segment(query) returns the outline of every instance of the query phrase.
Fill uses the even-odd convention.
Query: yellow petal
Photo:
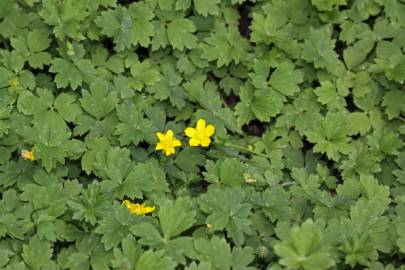
[[[128,207],[129,209],[131,205],[131,202],[128,200],[124,200],[122,203],[122,205],[124,205]]]
[[[181,144],[180,140],[176,139],[174,139],[173,142],[173,147],[177,147],[182,145]]]
[[[212,125],[208,125],[205,129],[204,135],[208,137],[212,136],[214,134],[215,130],[214,126]]]
[[[204,138],[201,140],[201,145],[202,147],[206,147],[209,146],[209,145],[211,141],[212,140],[208,137]]]
[[[153,207],[144,207],[143,210],[144,215],[145,214],[153,212],[155,209],[154,205]]]
[[[195,137],[197,136],[197,132],[195,128],[194,128],[189,127],[185,129],[185,132],[186,136],[191,137]]]
[[[196,138],[191,138],[189,141],[189,145],[192,146],[198,146],[200,144],[200,140]]]
[[[197,122],[196,129],[199,133],[200,132],[204,130],[205,128],[206,123],[204,119],[199,119]]]
[[[165,135],[163,133],[159,132],[157,132],[156,135],[160,141],[163,141],[165,137]]]
[[[35,160],[34,150],[28,151],[30,150],[23,150],[25,149],[21,150],[21,156],[23,159],[31,161]]]
[[[174,134],[172,130],[168,130],[165,135],[165,138],[168,140],[172,140],[174,136]]]
[[[159,142],[159,144],[158,142],[155,148],[155,150],[160,150],[164,149],[164,145],[163,144]]]
[[[170,156],[170,155],[175,153],[175,152],[174,148],[166,148],[165,151],[166,156]]]

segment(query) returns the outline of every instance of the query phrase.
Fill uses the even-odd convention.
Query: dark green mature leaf
[[[144,47],[149,46],[151,38],[154,33],[153,26],[151,21],[154,16],[152,11],[147,4],[139,2],[131,4],[128,9],[120,6],[116,9],[105,11],[100,14],[95,21],[98,26],[102,28],[101,33],[109,37],[113,38],[116,45],[114,48],[118,51],[131,48],[133,46],[139,44]]]
[[[284,95],[289,96],[296,94],[299,90],[298,84],[303,83],[303,73],[299,70],[294,69],[294,65],[291,63],[285,62],[280,64],[272,74],[269,81],[270,86]]]
[[[192,204],[190,200],[186,198],[180,198],[173,202],[168,200],[164,204],[160,206],[158,214],[159,219],[160,223],[163,233],[165,239],[168,240],[175,236],[179,235],[184,231],[191,227],[195,222],[196,212],[192,208]]]
[[[78,116],[82,114],[82,110],[79,104],[77,103],[76,102],[77,98],[75,95],[71,94],[61,93],[57,98],[56,96],[55,102],[54,104],[59,113],[66,121],[71,122],[72,122],[76,120]]]
[[[85,38],[82,32],[83,22],[89,14],[87,10],[87,1],[83,0],[75,1],[77,0],[68,0],[64,2],[62,6],[55,0],[46,0],[41,4],[43,4],[42,8],[39,12],[39,15],[43,18],[45,23],[49,25],[53,26],[53,31],[55,35],[58,39],[63,40],[67,37],[74,39],[82,40]]]
[[[235,159],[228,159],[223,161],[215,163],[209,160],[206,165],[206,169],[207,171],[203,173],[207,180],[212,183],[223,184],[229,186],[241,186],[244,182],[244,174],[246,171],[248,166],[245,164]]]
[[[123,104],[117,106],[117,113],[120,123],[116,126],[116,130],[115,134],[120,136],[120,141],[121,145],[125,145],[132,144],[136,145],[146,138],[150,138],[155,130],[153,123],[145,117],[143,112],[138,109],[134,104]]]
[[[243,61],[247,56],[247,51],[249,47],[247,40],[243,39],[238,32],[234,28],[230,27],[227,28],[225,25],[221,24],[216,27],[214,34],[213,33],[205,39],[206,44],[202,44],[202,50],[203,52],[202,57],[210,61],[216,61],[218,67],[221,67],[225,65],[229,65],[232,61],[237,64]],[[236,43],[239,46],[235,46]]]
[[[115,247],[128,236],[129,232],[130,226],[136,223],[139,220],[131,214],[129,210],[124,205],[114,204],[113,206],[99,222],[99,224],[95,231],[98,234],[102,235],[101,241],[104,245],[105,249],[108,250]]]
[[[166,178],[165,172],[156,160],[151,159],[144,163],[140,163],[135,165],[129,173],[124,182],[121,188],[122,192],[121,193],[128,196],[138,198],[143,198],[144,194],[156,198],[162,195],[169,190],[168,185]]]
[[[107,82],[102,80],[98,80],[91,83],[90,88],[90,92],[86,90],[83,90],[82,93],[83,98],[80,99],[80,102],[84,110],[93,116],[98,120],[102,119],[104,117],[108,114],[114,109],[117,102],[116,92],[110,91]]]
[[[74,63],[68,60],[61,58],[56,58],[52,61],[52,65],[49,72],[57,73],[55,78],[56,84],[58,88],[63,88],[69,86],[74,90],[78,88],[78,87],[82,85],[83,81],[89,81],[95,78],[96,72],[93,64],[90,60],[86,59],[81,59]]]
[[[214,236],[211,240],[203,239],[198,239],[194,241],[195,248],[197,252],[197,258],[200,260],[201,264],[209,263],[212,267],[208,269],[218,270],[235,269],[241,270],[244,269],[252,269],[248,265],[252,262],[253,258],[252,249],[250,248],[244,248],[236,247],[231,250],[227,242],[222,239]]]
[[[165,256],[163,251],[154,251],[150,250],[145,252],[140,256],[135,269],[156,270],[154,269],[170,270],[174,270],[177,264],[169,257]]]
[[[349,144],[350,139],[348,135],[350,131],[350,127],[346,115],[341,113],[328,113],[321,121],[318,127],[308,131],[306,135],[308,139],[311,143],[315,143],[314,152],[326,153],[329,158],[337,161],[340,157],[340,154],[348,154],[352,149]]]
[[[244,203],[245,193],[241,188],[212,188],[207,193],[200,196],[198,203],[203,211],[209,214],[206,220],[206,223],[211,225],[214,230],[221,230],[226,229],[229,236],[233,238],[236,243],[242,244],[245,240],[245,234],[250,234],[251,232],[249,226],[251,222],[247,217],[250,215],[251,204]]]
[[[271,117],[275,116],[281,111],[283,104],[283,98],[275,93],[270,92],[262,90],[260,91],[254,91],[250,85],[246,85],[245,87],[241,88],[240,96],[241,100],[235,107],[235,112],[238,117],[237,121],[240,126],[247,123],[256,118],[262,121],[270,121]]]
[[[337,263],[333,260],[333,255],[328,251],[328,246],[322,243],[323,234],[316,226],[310,218],[299,227],[293,227],[290,231],[290,239],[283,241],[275,246],[275,251],[277,255],[281,257],[279,263],[289,268],[296,269],[300,268],[307,269],[318,269],[320,270],[329,268]]]

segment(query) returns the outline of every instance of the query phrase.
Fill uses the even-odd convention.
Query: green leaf
[[[37,236],[33,236],[30,240],[28,244],[24,245],[22,255],[25,263],[30,267],[35,270],[39,270],[47,264],[51,259],[53,251],[51,245],[48,241],[42,240]]]
[[[219,0],[194,0],[194,6],[198,14],[202,15],[202,16],[206,17],[209,15],[218,15],[218,9],[219,11],[218,3],[219,5],[221,1]]]
[[[400,152],[399,153],[400,150],[405,144],[398,136],[396,133],[392,132],[382,132],[381,130],[375,132],[371,135],[367,136],[368,144],[375,153],[380,156],[386,155],[390,155],[397,156]]]
[[[77,102],[77,98],[74,94],[62,93],[58,96],[57,96],[54,103],[55,107],[58,111],[58,112],[66,121],[70,122],[74,122],[78,116],[82,114],[82,110],[80,106]]]
[[[345,179],[349,179],[358,175],[360,176],[365,175],[371,175],[376,173],[380,171],[381,169],[379,165],[379,161],[377,156],[366,149],[357,148],[349,154],[349,159],[342,161],[341,168],[343,170],[342,175]]]
[[[335,46],[335,40],[331,38],[332,34],[331,28],[328,24],[322,27],[317,29],[310,28],[308,37],[306,40],[303,48],[302,57],[305,60],[314,64],[315,68],[326,68],[326,70],[336,76],[342,76],[345,70],[343,63],[339,60],[337,55],[334,50]]]
[[[158,197],[162,196],[165,192],[169,191],[169,187],[166,178],[165,171],[159,164],[156,160],[151,159],[143,163],[139,163],[135,165],[129,173],[122,186],[122,194],[132,197],[139,198],[143,198],[144,194],[149,197]]]
[[[294,64],[287,62],[283,62],[285,63],[280,64],[272,74],[269,81],[269,85],[282,94],[287,96],[291,96],[295,94],[300,91],[298,84],[303,83],[303,73],[299,70],[294,69]]]
[[[155,251],[149,250],[141,254],[135,268],[135,269],[152,270],[160,269],[165,270],[174,270],[177,264],[177,263],[173,261],[170,257],[165,256],[163,251]]]
[[[383,99],[382,106],[385,107],[385,111],[389,119],[391,120],[398,117],[401,113],[405,112],[405,92],[400,90],[393,90],[389,91],[385,94]]]
[[[375,41],[373,40],[360,40],[353,45],[345,49],[343,53],[343,58],[348,69],[353,69],[359,65],[363,62],[374,47]]]
[[[228,234],[236,243],[241,244],[245,241],[245,234],[250,234],[250,227],[251,221],[247,218],[250,214],[251,205],[244,202],[245,196],[245,192],[239,188],[215,188],[213,187],[206,193],[200,196],[198,202],[202,210],[210,215],[206,218],[206,223],[212,225],[214,230],[221,230],[226,229]]]
[[[81,75],[79,70],[75,67],[73,63],[64,59],[60,58],[57,58],[53,60],[52,65],[50,69],[50,73],[51,72],[57,73],[55,80],[58,88],[66,87],[69,85],[74,89],[81,85],[83,79]]]
[[[360,112],[353,112],[355,113],[350,113],[348,116],[351,127],[351,133],[353,134],[357,134],[364,135],[368,133],[371,128],[371,120],[367,115],[367,114]]]
[[[134,104],[123,104],[117,106],[117,115],[120,121],[120,123],[116,126],[116,130],[115,134],[120,136],[120,145],[127,145],[132,144],[137,145],[143,140],[152,137],[155,130],[153,122],[144,117],[144,113],[139,110]]]
[[[347,0],[311,0],[312,4],[320,11],[330,11],[342,5],[346,5],[347,4]]]
[[[328,81],[321,81],[321,86],[316,88],[314,92],[318,98],[317,97],[317,101],[321,103],[323,105],[327,105],[335,109],[341,109],[345,106],[345,102],[344,100],[339,94],[337,90],[335,85],[332,82]]]
[[[189,268],[192,269],[200,269],[203,265],[209,267],[203,269],[222,270],[233,269],[237,270],[248,269],[255,269],[247,266],[254,260],[253,249],[249,247],[233,247],[232,252],[228,243],[222,239],[216,236],[215,236],[209,240],[202,238],[194,241],[194,245],[197,252],[197,257],[200,261],[200,267],[196,268]]]
[[[196,27],[194,25],[192,21],[184,18],[180,18],[172,21],[167,25],[167,32],[168,40],[172,47],[181,51],[185,48],[192,49],[196,47],[197,38],[192,34],[196,31]]]
[[[277,220],[284,220],[288,219],[289,215],[291,214],[290,199],[290,194],[285,191],[281,186],[275,186],[271,188],[268,188],[262,193],[263,199],[262,205],[264,214],[273,222]]]
[[[159,219],[163,233],[165,239],[168,240],[175,236],[179,235],[184,231],[191,227],[195,222],[196,212],[192,210],[192,205],[190,199],[186,197],[182,198],[179,198],[174,201],[167,200],[164,204],[160,206],[158,214]]]
[[[55,78],[56,84],[58,88],[63,88],[69,86],[74,90],[81,86],[83,81],[88,81],[95,78],[96,71],[93,65],[90,60],[86,59],[81,59],[74,63],[65,59],[61,58],[55,58],[52,62],[51,68],[48,70],[53,73],[57,73]]]
[[[103,118],[110,113],[114,109],[117,102],[116,92],[110,91],[107,82],[100,79],[91,83],[90,88],[90,92],[86,90],[82,90],[82,96],[83,96],[80,100],[81,105],[83,109],[93,116],[98,120]]]
[[[96,174],[113,181],[117,185],[121,183],[125,178],[130,170],[131,166],[130,153],[127,148],[111,147],[113,148],[109,148],[107,152],[101,153],[96,157],[97,163],[92,166],[97,169]]]
[[[327,269],[335,264],[333,257],[329,250],[327,243],[323,242],[323,235],[310,218],[300,226],[296,226],[290,229],[290,239],[284,240],[275,246],[275,253],[281,258],[279,262],[282,265],[292,269],[302,268],[306,270],[314,269],[315,270],[320,270]]]
[[[238,117],[237,121],[240,126],[251,121],[256,118],[261,121],[270,121],[270,119],[280,113],[283,106],[283,97],[279,94],[275,92],[271,92],[263,90],[255,91],[251,85],[247,85],[241,88],[240,95],[241,101],[235,107],[235,113]]]
[[[306,135],[308,139],[311,143],[315,143],[314,152],[326,153],[329,158],[336,161],[340,159],[340,154],[348,154],[352,149],[349,143],[350,139],[348,135],[350,131],[350,126],[347,119],[346,115],[341,113],[328,113],[322,120],[320,124],[312,130],[307,131]]]
[[[244,182],[244,174],[248,168],[246,164],[241,162],[236,159],[227,159],[223,161],[218,161],[215,163],[209,160],[207,161],[206,168],[206,172],[203,172],[204,176],[205,176],[207,181],[213,183],[220,184],[224,184],[228,186],[241,186]]]
[[[49,37],[49,32],[45,29],[36,29],[28,33],[27,38],[27,45],[31,52],[40,52],[46,50],[50,45],[51,41]]]
[[[130,235],[128,236],[122,240],[121,244],[121,248],[114,248],[114,258],[111,262],[111,263],[114,268],[114,269],[125,270],[134,269],[135,266],[142,252],[141,248],[137,245],[135,244],[136,242],[135,238]]]
[[[98,234],[102,234],[101,242],[103,243],[106,250],[109,250],[115,247],[126,238],[130,231],[129,230],[131,226],[137,222],[137,219],[130,212],[127,207],[119,204],[114,204],[114,206],[108,210],[109,213],[105,213],[105,217],[99,221],[99,224],[95,231]]]
[[[149,46],[151,38],[154,34],[153,26],[151,21],[154,15],[146,3],[137,2],[130,5],[129,9],[125,7],[119,6],[115,9],[102,12],[95,20],[96,24],[101,28],[102,28],[101,33],[109,37],[114,38],[115,50],[120,51],[131,48],[131,47],[139,44],[144,47]]]
[[[227,27],[223,24],[219,24],[211,35],[204,39],[206,43],[202,45],[202,50],[203,52],[202,57],[208,61],[212,61],[216,60],[217,66],[221,67],[225,65],[229,65],[232,61],[237,64],[241,62],[247,57],[247,51],[249,48],[249,44],[247,40],[241,37],[239,31],[232,27]],[[239,46],[235,46],[236,43]]]
[[[154,97],[159,100],[164,100],[169,99],[171,103],[179,109],[183,109],[185,105],[185,93],[183,88],[181,84],[183,80],[179,73],[176,69],[173,61],[166,61],[168,62],[163,62],[161,66],[162,74],[160,81],[146,89],[150,92],[154,93]]]
[[[156,84],[160,79],[160,75],[159,71],[151,66],[150,61],[146,60],[142,62],[136,61],[137,62],[131,64],[131,67],[130,72],[134,79],[133,81],[134,87],[136,90],[140,90],[144,88],[146,86],[152,86]]]
[[[213,270],[227,270],[231,269],[232,263],[232,258],[231,249],[229,245],[225,240],[215,236],[210,240],[201,238],[194,241],[195,248],[198,254],[197,257],[201,262],[210,262]]]

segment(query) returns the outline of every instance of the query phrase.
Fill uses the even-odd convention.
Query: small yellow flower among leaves
[[[214,126],[209,124],[210,125],[206,125],[206,121],[203,119],[199,119],[196,124],[196,128],[189,127],[185,129],[185,132],[186,136],[190,138],[189,143],[190,146],[197,146],[201,145],[203,147],[208,147],[211,142],[211,141],[210,137],[214,134],[215,130]]]
[[[160,150],[164,151],[167,156],[168,156],[175,153],[175,147],[177,147],[181,146],[181,142],[177,139],[174,136],[174,134],[172,130],[168,130],[165,134],[158,132],[156,134],[160,142],[157,143],[155,150]]]
[[[133,203],[128,200],[125,200],[121,203],[124,205],[129,209],[131,213],[135,215],[144,216],[145,214],[153,212],[155,209],[155,207],[148,207],[143,204]]]
[[[28,151],[30,150],[23,150],[25,149],[21,150],[21,154],[20,154],[22,158],[26,160],[33,161],[35,160],[35,157],[34,150]]]

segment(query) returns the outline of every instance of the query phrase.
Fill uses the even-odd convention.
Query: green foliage
[[[401,269],[405,247],[405,38],[405,2],[401,0],[145,0],[138,1],[110,0],[0,0],[0,268],[8,270],[39,269],[107,270],[112,269],[214,270],[295,269]],[[200,118],[216,128],[208,147],[192,147],[185,132],[187,127],[195,127]],[[181,143],[170,157],[156,150],[158,132],[166,133],[169,129]]]
[[[328,250],[328,245],[322,243],[323,234],[316,226],[310,218],[299,227],[294,227],[289,231],[290,239],[283,239],[283,241],[275,246],[275,251],[277,255],[281,257],[280,264],[281,264],[291,269],[297,269],[301,268],[306,269],[325,269],[329,268],[335,264],[332,255]]]

